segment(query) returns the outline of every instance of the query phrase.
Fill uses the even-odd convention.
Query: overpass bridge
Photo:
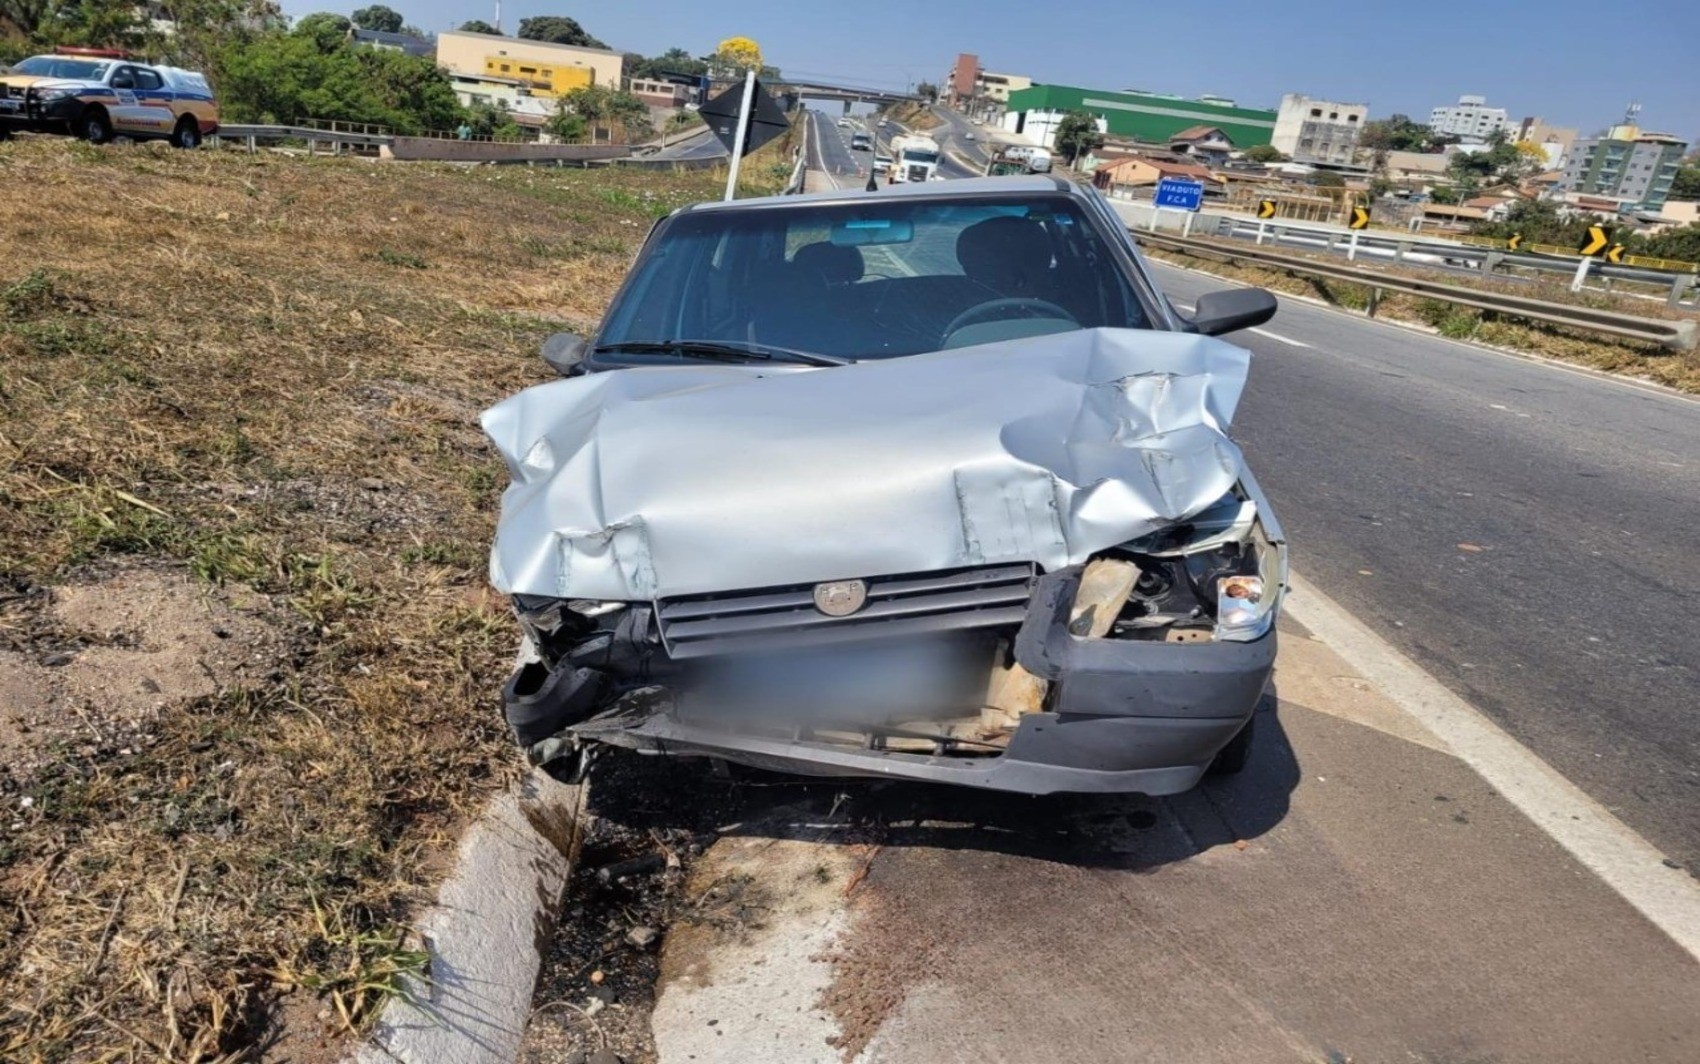
[[[921,99],[917,94],[883,89],[784,79],[777,87],[784,100],[787,110],[794,108],[796,100],[803,98],[842,101],[847,105],[860,102],[880,104],[908,102],[917,102]]]

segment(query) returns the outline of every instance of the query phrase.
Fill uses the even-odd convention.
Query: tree
[[[1243,157],[1249,161],[1259,163],[1286,162],[1288,157],[1272,145],[1256,145],[1243,151]]]
[[[1429,126],[1417,123],[1404,114],[1395,114],[1386,119],[1365,122],[1358,141],[1360,147],[1374,152],[1409,151],[1432,153],[1440,150],[1447,143],[1456,142],[1456,138],[1436,134]]]
[[[469,107],[466,120],[474,135],[491,137],[492,139],[511,141],[521,139],[523,132],[510,114],[505,110],[485,101],[478,101]]]
[[[936,84],[926,81],[922,81],[915,86],[916,94],[929,103],[936,103],[939,95],[939,89]]]
[[[1316,171],[1310,175],[1309,182],[1313,187],[1328,188],[1342,188],[1346,185],[1344,179],[1338,174],[1331,171]]]
[[[1099,119],[1084,110],[1074,110],[1066,114],[1058,125],[1055,140],[1058,151],[1068,155],[1071,167],[1077,165],[1080,155],[1091,151],[1102,145],[1104,138],[1097,125]]]
[[[299,25],[292,34],[268,33],[233,41],[222,51],[219,93],[225,119],[232,123],[255,122],[297,123],[305,119],[338,120],[377,124],[404,134],[456,127],[465,116],[446,74],[430,58],[410,56],[398,51],[351,47],[338,37],[327,48],[320,34]]]
[[[322,52],[333,51],[343,45],[353,24],[349,18],[339,14],[327,12],[317,12],[303,16],[295,22],[292,35],[313,39]]]
[[[519,38],[573,46],[602,49],[607,47],[603,42],[589,35],[575,19],[563,16],[541,16],[521,19],[517,34]]]
[[[1700,200],[1700,165],[1684,165],[1677,170],[1668,198],[1680,200]]]
[[[54,0],[0,0],[0,27],[7,27],[22,35],[33,35],[41,29],[53,13],[56,6]]]
[[[586,127],[581,135],[599,130],[607,131],[611,136],[617,128],[626,143],[646,138],[653,130],[650,120],[648,105],[629,93],[598,85],[588,85],[573,89],[561,97],[560,112],[578,117]]]
[[[474,19],[462,23],[459,27],[460,32],[489,34],[490,35],[499,35],[496,27],[485,21]]]
[[[586,141],[589,135],[589,125],[583,117],[568,109],[563,101],[559,110],[546,123],[546,131],[563,142],[576,143]]]
[[[764,64],[761,49],[755,41],[747,37],[736,36],[722,40],[717,47],[712,61],[719,67],[740,71],[754,69],[759,71]]]
[[[351,18],[353,24],[363,30],[397,33],[402,30],[404,19],[400,13],[380,3],[354,11]]]

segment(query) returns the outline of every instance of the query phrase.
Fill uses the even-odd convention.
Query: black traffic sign
[[[1605,256],[1609,262],[1616,264],[1622,262],[1622,257],[1626,249],[1624,245],[1620,244],[1613,244],[1607,251]]]
[[[790,127],[782,107],[763,88],[758,78],[754,83],[754,105],[751,110],[743,148],[745,156],[782,134]],[[745,82],[741,80],[703,104],[698,112],[730,153],[735,147],[738,121],[743,106]]]
[[[1579,248],[1581,254],[1587,256],[1597,255],[1609,245],[1610,239],[1602,226],[1592,225],[1588,229],[1587,234]]]
[[[1370,223],[1370,211],[1361,205],[1354,205],[1352,209],[1352,217],[1348,227],[1353,230],[1360,230],[1366,228]]]
[[[1263,219],[1273,218],[1277,212],[1277,205],[1275,201],[1270,199],[1264,199],[1259,202],[1256,218]]]

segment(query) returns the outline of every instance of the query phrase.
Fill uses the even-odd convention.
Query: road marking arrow
[[[1370,213],[1365,207],[1354,205],[1353,210],[1353,215],[1348,227],[1353,230],[1360,230],[1366,228],[1370,223]]]
[[[1264,199],[1259,202],[1257,214],[1258,219],[1267,219],[1275,216],[1277,208],[1275,200]]]
[[[1594,225],[1588,227],[1588,234],[1579,249],[1581,254],[1587,256],[1597,255],[1606,248],[1610,241],[1606,231],[1600,226]]]

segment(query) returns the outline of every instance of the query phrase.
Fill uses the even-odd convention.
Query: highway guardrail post
[[[1485,254],[1483,260],[1481,270],[1484,275],[1495,273],[1503,261],[1504,256],[1496,251],[1490,251]]]
[[[1682,305],[1687,289],[1696,285],[1696,277],[1692,275],[1677,275],[1673,280],[1670,293],[1667,299],[1667,306],[1676,307]]]
[[[1381,296],[1381,288],[1371,286],[1369,297],[1366,309],[1366,317],[1374,318]]]
[[[1592,263],[1592,259],[1584,255],[1580,260],[1575,274],[1570,285],[1570,292],[1580,292],[1583,288]]]
[[[1346,257],[1348,261],[1354,261],[1358,250],[1359,240],[1359,234],[1357,230],[1353,230],[1350,234]]]
[[[1255,243],[1260,246],[1264,243],[1267,229],[1266,223],[1259,221]]]
[[[1394,258],[1394,263],[1402,263],[1409,252],[1412,248],[1412,243],[1402,241],[1396,244]]]

